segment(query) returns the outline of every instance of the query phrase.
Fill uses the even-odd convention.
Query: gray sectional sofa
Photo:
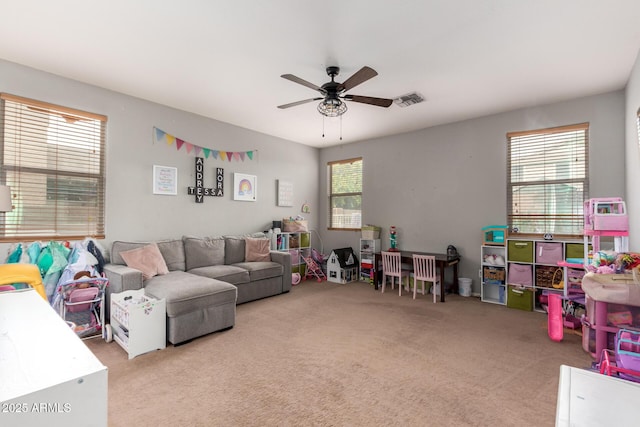
[[[145,294],[151,297],[166,299],[167,315],[167,340],[173,344],[178,344],[200,336],[234,326],[236,305],[290,291],[292,283],[290,254],[286,252],[269,251],[264,249],[266,236],[262,233],[243,236],[227,236],[211,238],[187,237],[180,239],[154,242],[150,246],[157,246],[166,266],[166,270],[152,276],[128,265],[124,258],[128,258],[132,250],[149,247],[150,242],[131,242],[115,241],[112,245],[109,262],[104,268],[109,284],[107,295],[128,290],[145,289]],[[261,246],[259,255],[252,252],[257,243]]]

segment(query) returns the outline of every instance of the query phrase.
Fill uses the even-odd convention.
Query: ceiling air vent
[[[400,107],[404,108],[425,101],[424,97],[418,93],[414,92],[395,98],[394,103]]]

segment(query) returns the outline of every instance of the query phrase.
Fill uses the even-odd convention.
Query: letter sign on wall
[[[224,195],[223,189],[224,175],[224,168],[216,168],[216,179],[214,188],[205,188],[203,183],[204,179],[204,159],[201,157],[195,157],[195,186],[191,187],[188,187],[188,195],[195,195],[195,199],[196,203],[203,203],[204,196],[211,196],[220,197]]]

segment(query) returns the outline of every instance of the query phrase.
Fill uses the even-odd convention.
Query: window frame
[[[362,224],[362,186],[364,161],[362,157],[333,161],[327,163],[328,203],[328,230],[343,231],[360,231]],[[349,197],[352,196],[360,196],[360,227],[338,227],[334,225],[333,202],[334,197]],[[344,164],[352,164],[356,162],[361,162],[360,191],[358,192],[333,193],[333,175],[334,173],[333,166]]]
[[[0,242],[18,242],[44,240],[80,240],[87,237],[105,239],[106,159],[106,137],[107,117],[102,115],[0,92],[0,184],[11,186],[11,194],[14,210],[0,214]],[[86,209],[85,219],[73,209]],[[85,164],[76,159],[83,154]]]
[[[584,201],[589,198],[589,123],[576,124],[549,128],[507,133],[507,224],[512,233],[525,237],[539,237],[548,233],[560,238],[582,238],[583,234],[582,230]],[[542,187],[541,191],[535,193],[538,197],[542,197],[545,205],[551,201],[555,202],[558,198],[556,189],[558,185],[582,186],[582,200],[576,201],[575,196],[571,196],[571,213],[561,213],[554,211],[546,211],[542,213],[534,213],[528,212],[520,214],[514,212],[514,188],[533,187]],[[551,147],[559,142],[571,142],[569,137],[563,138],[563,134],[573,132],[584,132],[583,147],[578,151],[572,151],[568,148],[562,147],[562,154],[567,157],[559,157],[549,154],[550,160],[546,159],[547,153],[552,151]],[[553,168],[556,175],[547,179],[514,180],[514,176],[523,174],[523,167],[527,165],[533,168],[534,163],[539,170],[534,170],[544,174]],[[529,159],[536,159],[537,163],[526,159],[525,155],[518,157],[514,163],[514,145],[520,147],[524,141],[532,144],[530,149],[542,149],[543,155],[529,155]],[[513,229],[515,224],[526,219],[535,220],[547,225],[543,231]],[[571,228],[571,232],[558,232],[547,228],[557,226],[555,222],[564,223],[564,228]],[[565,171],[569,176],[558,178],[557,173],[563,162],[565,165]],[[573,156],[577,159],[583,158],[584,162],[575,167],[570,166]],[[583,177],[571,176],[577,172],[583,171]],[[573,147],[579,147],[581,143],[577,142]],[[550,193],[546,188],[554,188]],[[520,145],[513,141],[519,139]]]

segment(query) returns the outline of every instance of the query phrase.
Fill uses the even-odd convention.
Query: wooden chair
[[[391,286],[394,290],[395,280],[396,276],[399,281],[399,294],[401,297],[402,285],[402,278],[406,276],[406,283],[405,287],[409,289],[409,282],[410,270],[402,270],[401,255],[399,252],[389,252],[381,251],[382,259],[382,294],[385,290],[387,277],[391,277]]]
[[[413,254],[414,280],[414,288],[413,297],[415,300],[418,286],[418,281],[421,281],[422,287],[422,294],[425,295],[425,282],[432,282],[433,302],[436,303],[437,299],[437,285],[440,284],[440,279],[437,273],[436,265],[434,256],[421,255]],[[440,292],[442,292],[442,286],[440,286]]]

